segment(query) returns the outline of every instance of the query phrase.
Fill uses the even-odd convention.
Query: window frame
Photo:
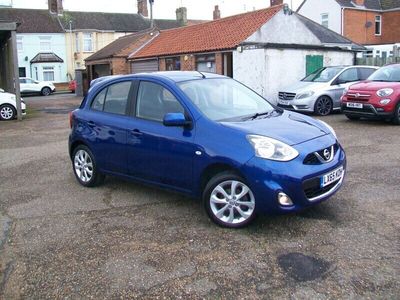
[[[78,53],[80,52],[80,37],[79,32],[75,32],[75,52]]]
[[[51,38],[51,36],[39,36],[39,48],[40,52],[48,52],[52,51]],[[48,47],[46,48],[45,48],[42,46],[46,44],[47,45],[48,43]]]
[[[164,84],[160,82],[146,79],[139,79],[141,80],[137,80],[137,84],[134,99],[134,104],[132,108],[132,116],[136,119],[161,124],[163,125],[163,120],[158,120],[145,118],[137,116],[137,109],[139,97],[139,89],[140,85],[142,82],[146,82],[155,84],[159,85],[171,93],[175,98],[184,110],[184,114],[185,118],[189,121],[193,120],[193,118],[191,114],[186,105],[180,98],[171,88]]]
[[[55,81],[55,67],[53,66],[43,66],[42,69],[43,81]],[[52,73],[52,76],[53,80],[49,80],[45,79],[45,73]]]
[[[94,52],[93,33],[91,32],[84,32],[83,35],[83,52],[89,53]],[[84,47],[86,47],[85,41],[88,41],[86,40],[90,40],[90,46],[91,44],[90,50],[88,50]],[[90,37],[91,38],[86,37],[88,34]]]
[[[128,117],[132,116],[132,109],[136,100],[134,95],[135,95],[136,86],[137,84],[137,80],[127,79],[129,80],[122,80],[110,83],[98,90],[96,93],[89,102],[88,109],[93,112],[100,113],[110,114],[111,115],[124,117]],[[125,83],[123,82],[130,82],[131,84],[130,89],[128,93],[127,105],[126,106],[125,112],[124,114],[120,114],[106,111],[104,111],[105,104],[107,99],[108,91],[109,87],[115,84]],[[104,102],[102,108],[102,110],[99,110],[93,109],[93,104],[96,98],[99,94],[105,90],[106,88],[106,92],[104,98]]]
[[[169,57],[165,58],[165,67],[166,71],[176,71],[181,70],[181,61],[180,56],[175,56],[173,57]],[[173,66],[173,69],[171,70],[168,69],[168,66],[171,65]],[[178,61],[179,69],[176,69],[176,64]]]
[[[329,13],[322,13],[321,16],[321,25],[325,27],[328,28],[329,28]],[[324,22],[326,22],[326,27],[324,24]]]
[[[382,16],[380,15],[375,15],[375,27],[374,32],[375,30],[375,36],[381,36],[382,34]],[[377,33],[377,25],[379,22],[379,33]],[[379,17],[379,21],[377,20]]]
[[[24,51],[23,42],[23,37],[21,36],[17,36],[16,40],[17,42],[17,50],[18,52],[22,52]]]

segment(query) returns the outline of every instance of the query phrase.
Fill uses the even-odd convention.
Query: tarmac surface
[[[207,217],[200,202],[181,195],[108,176],[103,186],[95,188],[84,188],[78,184],[73,174],[67,148],[67,138],[69,133],[68,112],[78,106],[81,99],[68,94],[45,97],[27,97],[28,114],[24,121],[0,122],[0,298],[7,299],[29,298],[93,298],[97,299],[130,298],[239,299],[335,299],[339,298],[400,299],[400,255],[400,128],[384,122],[367,121],[351,122],[339,113],[322,118],[334,128],[347,153],[348,163],[347,176],[343,187],[332,199],[301,213],[282,216],[259,216],[253,224],[242,230],[223,229],[213,224]]]

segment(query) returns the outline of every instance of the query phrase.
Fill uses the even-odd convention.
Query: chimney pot
[[[217,6],[216,4],[213,12],[213,20],[216,20],[221,18],[221,14],[219,8],[218,4]]]
[[[137,2],[138,14],[139,14],[145,17],[148,17],[148,13],[147,0],[137,0]]]
[[[280,5],[283,4],[283,0],[270,0],[270,6]]]

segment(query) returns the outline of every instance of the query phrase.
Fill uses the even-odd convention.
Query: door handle
[[[131,134],[137,136],[141,136],[143,133],[138,129],[133,129],[135,130],[131,130]]]
[[[93,127],[95,127],[95,123],[92,121],[88,121],[88,126]]]

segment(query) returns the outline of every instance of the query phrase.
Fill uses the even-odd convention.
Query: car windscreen
[[[389,66],[383,67],[379,69],[369,77],[368,78],[367,80],[375,81],[388,82],[400,82],[400,66],[396,65],[392,65],[394,66]]]
[[[339,67],[325,67],[327,68],[322,68],[315,71],[304,78],[303,77],[302,81],[309,82],[328,82],[334,78],[338,73],[344,69],[345,68]]]
[[[259,113],[266,113],[271,112],[275,109],[269,102],[247,87],[232,79],[226,78],[212,78],[208,79],[204,79],[187,81],[178,83],[180,88],[200,111],[210,119],[216,121],[240,120],[242,118]]]

